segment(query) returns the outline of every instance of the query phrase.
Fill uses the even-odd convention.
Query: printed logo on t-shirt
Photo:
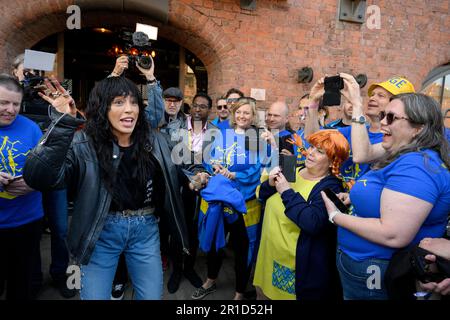
[[[235,164],[235,156],[236,158],[236,164],[244,164],[245,162],[246,154],[242,147],[235,141],[232,145],[227,148],[223,148],[219,146],[216,146],[214,159],[211,160],[211,165],[218,164],[222,165],[227,168]]]
[[[22,174],[23,168],[19,166],[19,159],[21,160],[20,162],[23,163],[25,158],[31,150],[25,152],[21,152],[21,148],[22,142],[18,140],[12,142],[8,136],[3,136],[1,140],[0,147],[0,172],[4,172],[9,174],[13,176],[17,176]],[[5,190],[0,193],[0,198],[11,199],[16,197],[9,195]]]

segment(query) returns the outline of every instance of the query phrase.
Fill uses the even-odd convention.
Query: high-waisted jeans
[[[157,217],[153,215],[137,216],[126,217],[120,214],[109,214],[88,264],[81,266],[81,287],[80,298],[87,300],[110,300],[112,285],[120,254],[124,253],[127,266],[134,290],[134,299],[139,300],[157,300],[162,298],[163,288],[163,275],[160,251],[160,243]]]

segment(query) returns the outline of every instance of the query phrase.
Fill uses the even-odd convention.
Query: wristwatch
[[[152,84],[156,83],[157,79],[156,81],[156,78],[155,78],[151,80],[147,80],[147,84]]]
[[[361,116],[353,118],[352,117],[352,122],[354,123],[365,124],[366,122],[366,117],[363,115],[361,115]]]
[[[329,221],[334,224],[335,224],[334,220],[333,220],[336,215],[341,214],[341,212],[337,210],[334,211],[329,214]]]

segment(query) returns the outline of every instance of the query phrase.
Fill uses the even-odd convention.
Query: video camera
[[[150,69],[152,66],[151,52],[150,47],[151,49],[151,44],[147,35],[143,32],[134,32],[132,35],[132,44],[128,41],[126,44],[126,48],[125,53],[128,57],[130,65],[135,65],[135,62],[137,62],[139,66],[145,69]]]
[[[22,86],[24,90],[24,95],[23,100],[30,103],[38,103],[42,100],[37,93],[46,89],[44,82],[45,77],[41,76],[42,75],[37,75],[31,71],[24,71],[24,78],[21,82]]]
[[[37,123],[43,131],[50,123],[48,116],[48,103],[40,97],[38,93],[46,89],[44,82],[45,77],[41,76],[39,72],[36,74],[30,71],[27,71],[23,73],[25,78],[21,82],[24,92],[22,103],[22,108],[21,113]]]
[[[47,90],[47,88],[44,82],[45,78],[45,71],[52,71],[54,66],[55,54],[46,52],[26,49],[25,52],[22,64],[23,64],[23,80],[20,81],[24,91],[21,108],[21,114],[34,121],[44,131],[51,122],[49,116],[49,104],[40,97],[38,93]]]

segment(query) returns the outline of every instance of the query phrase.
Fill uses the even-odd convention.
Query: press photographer
[[[142,32],[134,32],[130,40],[128,33],[124,33],[121,37],[125,42],[125,52],[119,52],[115,67],[111,75],[114,76],[120,76],[126,69],[127,71],[129,65],[133,67],[136,66],[139,72],[140,71],[138,67],[148,70],[152,68],[153,64],[151,56],[150,46],[151,46],[148,36]]]
[[[48,113],[48,103],[38,96],[38,92],[43,90],[46,88],[44,84],[44,78],[40,71],[34,70],[24,69],[24,54],[20,54],[13,62],[13,74],[20,82],[23,88],[24,92],[20,113],[35,122],[39,126],[42,131],[45,131],[51,122]]]
[[[75,290],[67,288],[66,283],[66,270],[68,266],[69,257],[65,242],[68,224],[67,218],[68,212],[68,208],[66,190],[62,189],[49,192],[42,193],[42,203],[45,215],[44,224],[51,232],[51,262],[49,270],[54,286],[57,287],[61,295],[66,298],[70,298],[77,294]],[[50,70],[54,63],[51,61],[46,65],[41,55],[48,55],[48,53],[38,52],[35,51],[30,53],[17,56],[13,63],[13,74],[21,83],[24,92],[20,110],[20,114],[28,118],[38,125],[41,131],[45,132],[51,123],[49,115],[49,103],[42,99],[38,93],[48,91],[42,71],[31,70],[24,68],[24,65],[28,66],[29,61],[25,62],[25,58],[39,62],[34,66],[44,70]],[[43,285],[43,276],[39,246],[34,253],[36,260],[33,266],[32,287],[32,297],[36,297],[39,293]],[[49,93],[55,98],[57,93]]]

